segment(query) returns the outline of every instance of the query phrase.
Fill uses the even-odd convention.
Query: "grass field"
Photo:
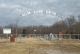
[[[33,38],[27,38],[23,39],[25,41],[23,42],[19,42],[19,41],[18,39],[16,43],[10,43],[8,39],[8,41],[0,42],[0,54],[80,54],[80,45],[79,40],[73,40],[75,41],[71,40],[67,40],[61,41],[63,40],[59,41],[48,41],[43,39]]]

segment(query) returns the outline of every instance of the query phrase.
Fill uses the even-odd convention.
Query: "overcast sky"
[[[12,24],[16,23],[17,20],[18,25],[26,26],[31,25],[52,25],[52,24],[60,19],[61,16],[76,15],[80,15],[80,0],[0,0],[0,25],[5,25]],[[60,16],[60,17],[56,17],[59,16]]]

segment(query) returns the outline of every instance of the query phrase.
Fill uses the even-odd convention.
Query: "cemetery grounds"
[[[20,38],[16,38],[16,42],[12,43],[11,43],[9,39],[0,39],[0,54],[80,54],[80,40],[73,40],[69,39],[71,40],[65,40],[67,39],[63,40],[65,39],[59,40],[52,40],[52,41],[44,39],[45,38],[36,37],[38,38],[32,37],[27,37],[29,38],[22,37]]]

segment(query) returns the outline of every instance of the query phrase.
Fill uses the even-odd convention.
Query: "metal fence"
[[[31,37],[38,38],[42,38],[46,40],[52,41],[57,40],[66,40],[64,39],[69,40],[80,40],[80,34],[52,34],[54,35],[46,34],[17,34],[19,35],[13,34],[0,34],[0,41],[3,40],[1,41],[6,40],[8,40],[8,42],[11,36],[15,36],[16,40],[17,42],[17,40],[22,41],[27,38]]]

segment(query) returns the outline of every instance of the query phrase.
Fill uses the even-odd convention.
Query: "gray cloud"
[[[35,10],[35,11],[38,10],[45,10],[43,11],[48,10],[49,10],[49,9],[55,13],[57,13],[57,15],[61,16],[76,15],[80,14],[80,10],[79,12],[80,8],[80,0],[0,0],[0,23],[2,24],[6,24],[4,25],[14,23],[17,21],[14,21],[18,19],[19,21],[19,25],[50,25],[57,21],[57,19],[58,19],[56,15],[52,15],[54,16],[48,14],[44,15],[45,14],[39,14],[39,15],[31,13],[30,15],[22,16],[20,15],[26,13],[25,9],[26,10],[27,8],[29,12],[30,9],[31,12]],[[22,12],[20,12],[20,11],[21,8],[21,11],[24,11]],[[6,23],[7,22],[9,23]]]

